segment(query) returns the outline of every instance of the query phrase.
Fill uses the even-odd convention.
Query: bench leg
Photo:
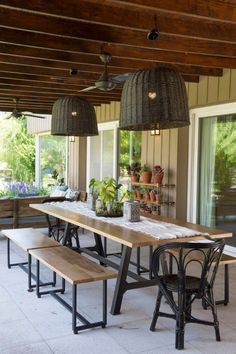
[[[23,262],[11,263],[10,258],[10,240],[11,239],[7,238],[7,263],[8,269],[9,269],[14,266],[21,266],[28,265],[28,262]]]
[[[78,332],[76,324],[77,320],[77,286],[78,285],[74,284],[72,286],[72,329],[74,334],[77,334]]]
[[[103,280],[103,321],[102,328],[106,328],[105,327],[107,323],[107,280]]]
[[[103,285],[102,292],[103,300],[102,317],[102,321],[94,322],[90,322],[83,316],[79,313],[77,311],[77,284],[73,284],[72,287],[72,305],[71,309],[72,315],[72,329],[74,334],[77,334],[78,332],[79,331],[100,326],[105,329],[107,322],[107,280],[103,280]],[[81,325],[77,325],[77,318],[84,324]],[[63,304],[64,302],[64,306],[69,309],[70,306],[66,305],[66,307],[64,301],[59,301]]]
[[[229,269],[228,264],[225,264],[224,269],[224,274],[225,278],[224,285],[224,305],[226,306],[229,302]]]
[[[33,291],[32,280],[31,282],[32,278],[32,258],[31,254],[28,253],[28,292],[32,292]]]

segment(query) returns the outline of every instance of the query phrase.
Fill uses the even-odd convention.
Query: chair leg
[[[160,289],[158,292],[158,294],[155,307],[152,320],[150,327],[150,331],[154,331],[155,329],[157,320],[159,315],[159,311],[161,303],[161,300],[163,295]]]
[[[185,315],[184,310],[186,307],[184,296],[184,294],[180,292],[179,294],[178,292],[178,310],[176,314],[176,333],[175,348],[178,349],[184,349],[184,335],[185,319]]]
[[[212,288],[211,290],[210,288],[208,291],[209,300],[210,300],[209,304],[211,308],[214,322],[215,333],[216,337],[216,341],[221,341],[220,335],[219,324],[217,313],[214,297]]]

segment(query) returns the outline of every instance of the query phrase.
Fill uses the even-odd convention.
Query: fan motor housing
[[[96,88],[102,91],[109,91],[115,88],[116,87],[116,83],[113,82],[109,80],[99,80],[95,82],[95,84]]]

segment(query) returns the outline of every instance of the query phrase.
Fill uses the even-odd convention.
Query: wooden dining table
[[[65,221],[66,225],[64,237],[62,243],[66,245],[70,236],[69,229],[71,224],[76,225],[93,233],[95,238],[95,247],[81,248],[80,250],[99,260],[101,264],[108,265],[118,270],[118,274],[111,309],[111,314],[115,315],[120,313],[123,297],[125,292],[134,289],[156,285],[155,279],[144,277],[129,269],[131,261],[131,256],[132,250],[147,246],[156,247],[167,242],[184,242],[192,240],[200,240],[206,237],[213,239],[232,237],[232,233],[218,229],[203,226],[161,216],[150,216],[150,218],[161,221],[192,229],[201,234],[197,236],[171,239],[158,239],[133,229],[127,228],[120,225],[114,225],[98,218],[93,218],[89,216],[81,214],[76,211],[64,208],[59,204],[30,204],[32,208]],[[122,245],[122,250],[119,264],[108,258],[104,251],[101,236]],[[134,280],[128,282],[128,277]]]

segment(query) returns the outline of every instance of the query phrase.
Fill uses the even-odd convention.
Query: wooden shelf
[[[162,184],[164,185],[152,183],[135,182],[130,182],[131,185],[136,186],[141,186],[156,187],[166,188],[171,187],[175,187],[175,184]]]
[[[173,202],[164,201],[160,202],[154,201],[150,201],[152,200],[147,201],[143,199],[141,199],[135,198],[135,200],[139,201],[141,203],[149,204],[164,205],[173,205],[176,203],[172,201]]]

